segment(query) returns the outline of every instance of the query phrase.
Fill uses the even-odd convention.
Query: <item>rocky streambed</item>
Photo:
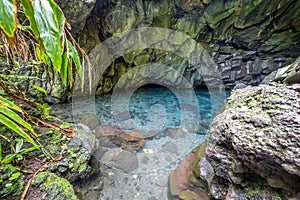
[[[225,91],[217,91],[199,90],[195,92],[198,99],[197,105],[180,104],[174,95],[169,89],[160,87],[147,87],[139,89],[135,92],[130,100],[130,116],[124,117],[122,113],[118,113],[119,120],[115,119],[112,112],[111,96],[100,96],[96,98],[96,112],[97,116],[89,114],[83,114],[81,118],[78,122],[88,125],[92,130],[96,143],[96,147],[92,157],[91,164],[95,171],[95,176],[85,184],[78,187],[79,195],[82,199],[168,199],[168,179],[169,173],[177,167],[182,160],[182,158],[203,141],[207,135],[209,125],[214,113],[223,102],[226,95]],[[193,126],[186,127],[181,124],[181,118],[188,117],[190,120],[195,118],[195,109],[200,109],[200,115],[195,119],[198,124],[195,131]],[[52,111],[66,116],[66,113],[71,113],[71,105],[68,110],[65,109],[69,106],[55,106]],[[180,111],[182,107],[186,111]],[[132,123],[136,125],[132,127]],[[153,118],[155,123],[152,122]]]
[[[174,127],[167,129],[157,135],[146,134],[138,130],[123,130],[113,125],[100,125],[95,116],[91,115],[82,118],[82,123],[89,122],[89,126],[94,129],[92,134],[95,136],[96,146],[91,163],[97,172],[91,180],[77,188],[78,194],[84,199],[188,199],[262,199],[299,199],[299,193],[299,131],[299,87],[297,83],[299,71],[299,59],[295,63],[279,70],[270,78],[279,81],[286,81],[292,85],[285,85],[274,82],[256,87],[248,87],[234,90],[222,111],[213,120],[209,136],[205,141],[203,136],[196,140],[195,145],[183,152],[181,148],[187,146],[188,140],[186,140],[187,132]],[[102,110],[97,114],[107,114],[107,124],[114,123],[109,117],[108,107],[102,97]],[[131,116],[134,120],[134,113],[137,120],[143,119],[147,121],[146,117],[133,111]],[[134,104],[132,108],[139,108]]]

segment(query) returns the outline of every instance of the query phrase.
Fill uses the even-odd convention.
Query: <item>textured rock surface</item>
[[[58,0],[55,2],[57,2],[63,11],[67,19],[67,20],[71,25],[71,30],[72,34],[77,34],[81,32],[84,27],[87,19],[91,12],[94,7],[96,0]]]
[[[216,116],[213,121],[211,126],[209,139],[188,155],[193,155],[192,161],[185,159],[170,176],[170,184],[171,194],[179,199],[193,199],[193,195],[201,193],[205,193],[214,199],[298,199],[300,196],[300,125],[300,84],[294,84],[289,86],[276,84],[264,85],[256,87],[247,87],[233,91],[229,99],[223,112]],[[179,194],[184,191],[191,196],[183,196]],[[197,185],[197,187],[186,187],[191,185]],[[177,182],[173,180],[177,178]]]
[[[116,168],[121,170],[125,172],[126,173],[128,173],[132,171],[138,167],[138,161],[136,156],[134,153],[120,149],[110,149],[104,153],[101,159],[101,164],[112,168]]]
[[[300,83],[300,56],[295,62],[290,65],[286,66],[283,68],[278,70],[275,76],[274,81],[288,83],[286,84],[291,84]]]
[[[83,115],[79,116],[80,120],[79,118],[79,123],[82,124],[86,125],[87,126],[91,129],[93,129],[100,125],[100,121],[96,115],[94,114],[81,114]]]
[[[210,54],[218,65],[224,83],[229,87],[233,87],[238,83],[244,83],[257,86],[263,78],[271,72],[290,63],[299,55],[300,27],[300,2],[292,0],[277,0],[273,1],[267,0],[245,1],[240,0],[234,1],[217,0],[207,1],[170,0],[156,1],[124,1],[118,0],[114,1],[106,0],[96,2],[93,14],[93,22],[89,31],[84,33],[91,37],[83,37],[88,49],[92,49],[89,39],[99,34],[101,40],[105,40],[114,34],[140,27],[160,27],[178,30],[188,35],[202,45]],[[109,67],[104,78],[100,80],[100,88],[99,93],[109,92],[117,82],[122,75],[135,66],[150,62],[162,63],[177,67],[175,68],[184,73],[189,80],[194,72],[192,66],[182,58],[171,55],[166,55],[164,51],[151,49],[142,49],[125,55]],[[194,74],[193,85],[204,84],[198,74]],[[99,26],[99,33],[94,29]],[[171,58],[171,64],[168,58]]]
[[[293,90],[294,86],[268,85],[256,87],[249,87],[234,91],[227,104],[225,111],[214,118],[211,129],[211,133],[207,143],[206,156],[200,160],[199,165],[201,173],[206,171],[205,176],[200,175],[201,180],[207,183],[208,190],[212,197],[219,199],[247,199],[251,198],[262,199],[275,199],[280,197],[282,199],[293,198],[297,199],[299,193],[300,175],[300,136],[300,102],[299,93]],[[210,166],[203,165],[207,160]],[[211,166],[214,173],[211,173]]]
[[[108,125],[102,125],[104,126],[100,126],[93,131],[95,135],[99,141],[101,146],[108,147],[120,146],[124,150],[136,152],[137,151],[143,146],[145,145],[146,141],[143,137],[142,134],[139,134],[139,131],[134,131],[129,133],[125,133],[122,129],[116,126]]]
[[[63,178],[58,177],[57,175],[49,172],[39,172],[34,178],[32,182],[32,185],[37,187],[42,191],[46,191],[46,195],[43,196],[45,197],[40,197],[40,199],[55,200],[62,200],[66,199],[71,200],[78,200],[78,198],[75,194],[73,187],[68,181]]]
[[[8,66],[0,66],[0,73],[7,75],[11,75],[13,78],[8,79],[12,82],[22,91],[26,93],[27,95],[36,99],[43,98],[46,102],[55,104],[56,103],[60,103],[66,101],[68,94],[67,88],[63,86],[60,76],[55,73],[52,68],[46,65],[24,64],[20,67],[16,66],[12,67]],[[42,88],[42,92],[40,88]]]
[[[61,177],[66,179],[72,183],[82,180],[90,175],[91,171],[91,168],[88,163],[95,147],[95,139],[89,129],[85,129],[81,126],[76,126],[74,132],[76,136],[68,141],[67,138],[58,131],[46,130],[41,131],[43,140],[46,148],[52,156],[60,157],[59,161],[51,162],[49,165],[49,170],[54,173]],[[89,139],[85,138],[89,135]]]
[[[177,168],[173,171],[171,173],[169,177],[169,199],[175,199],[198,200],[208,200],[209,196],[206,189],[206,184],[204,181],[200,181],[195,177],[199,176],[199,170],[197,162],[200,158],[205,156],[205,151],[206,143],[205,143],[196,148],[190,153],[186,156]]]

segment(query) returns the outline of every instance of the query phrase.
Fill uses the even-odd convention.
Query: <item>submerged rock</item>
[[[101,164],[105,165],[112,168],[116,168],[121,170],[125,172],[126,173],[128,173],[132,171],[137,168],[138,168],[138,162],[137,158],[135,154],[131,152],[122,150],[123,149],[109,149],[109,150],[105,152],[101,159]]]
[[[183,137],[188,133],[182,129],[176,128],[166,128],[163,132],[164,135],[167,136],[171,137],[172,138],[178,138]]]
[[[91,129],[93,129],[100,125],[100,121],[96,115],[94,114],[83,114],[79,116],[79,123],[82,124],[86,125],[87,126]]]
[[[120,146],[122,149],[134,152],[138,151],[141,147],[145,145],[146,141],[143,136],[140,132],[136,130],[128,133],[124,132],[121,128],[117,126],[107,125],[102,125],[104,126],[100,126],[94,130],[94,133],[97,138],[100,141],[100,145],[103,146],[109,147]]]

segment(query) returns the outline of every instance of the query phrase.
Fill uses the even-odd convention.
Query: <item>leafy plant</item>
[[[72,87],[73,80],[73,75],[76,71],[81,81],[83,75],[83,71],[81,67],[79,54],[76,49],[76,43],[70,34],[69,35],[70,41],[67,37],[67,33],[69,33],[65,28],[67,23],[63,13],[54,0],[21,0],[21,4],[26,17],[31,25],[25,26],[25,27],[18,23],[17,16],[17,12],[20,7],[17,0],[1,0],[0,5],[0,9],[1,13],[0,18],[0,28],[5,35],[8,43],[13,48],[18,29],[28,31],[38,41],[33,45],[35,48],[35,53],[38,59],[46,63],[50,63],[56,73],[59,73],[63,83],[66,87],[69,82],[69,86]],[[86,56],[83,50],[77,46],[83,56],[82,60]],[[22,45],[26,47],[26,44]]]
[[[29,60],[33,61],[37,63],[43,62],[48,65],[53,67],[54,72],[61,77],[62,83],[66,86],[72,87],[74,74],[77,74],[83,84],[83,72],[80,59],[80,55],[82,55],[82,63],[87,58],[85,53],[77,44],[67,29],[68,25],[63,13],[54,0],[0,0],[0,59],[6,58],[9,65],[17,66]],[[19,180],[22,170],[10,170],[12,171],[9,175],[5,167],[11,166],[15,169],[10,163],[17,164],[25,164],[21,162],[14,162],[12,161],[24,160],[24,154],[38,149],[42,151],[48,160],[43,160],[44,164],[60,159],[60,157],[54,158],[46,151],[40,143],[32,125],[38,126],[40,125],[54,129],[62,130],[72,135],[72,129],[68,130],[66,126],[59,127],[59,125],[45,121],[43,116],[48,114],[50,107],[46,104],[37,104],[29,100],[26,96],[26,94],[18,93],[19,88],[14,87],[12,91],[8,86],[8,79],[13,78],[38,79],[38,77],[33,77],[2,74],[0,77],[0,86],[4,89],[0,91],[0,129],[10,129],[14,134],[13,141],[5,135],[6,131],[0,131],[0,137],[5,140],[4,147],[0,142],[0,167],[6,170],[3,174],[0,168],[1,175],[8,177],[9,182],[1,177],[0,181],[5,185],[6,195],[14,191],[11,187],[13,183],[18,188],[23,189],[22,183],[17,184]],[[6,94],[19,101],[39,111],[38,117],[29,115],[11,100]],[[45,89],[36,85],[32,87],[41,93],[46,93]],[[28,189],[30,185],[30,179],[22,195],[21,199],[26,196],[26,188]],[[9,144],[10,149],[7,148],[6,144]],[[2,78],[7,80],[2,82]],[[0,196],[3,195],[0,190]]]
[[[16,146],[14,150],[16,151],[10,154],[7,154],[3,159],[2,156],[2,149],[0,144],[0,163],[7,164],[11,162],[12,160],[16,158],[16,159],[21,160],[23,159],[23,154],[36,150],[39,147],[35,146],[34,146],[27,148],[22,149],[24,141],[21,139],[16,145]]]
[[[35,150],[40,148],[41,146],[37,144],[37,143],[33,137],[37,137],[37,135],[30,124],[19,116],[23,114],[23,110],[18,106],[11,101],[7,99],[0,95],[0,123],[4,125],[11,130],[19,135],[22,139],[17,143],[15,148],[14,149],[11,143],[11,146],[14,153],[6,155],[2,160],[2,148],[0,145],[0,162],[3,163],[8,163],[16,157],[17,158],[22,158],[22,154]],[[33,145],[32,147],[21,150],[21,149],[23,145],[23,139]],[[1,137],[7,140],[8,140],[4,135],[0,134]]]

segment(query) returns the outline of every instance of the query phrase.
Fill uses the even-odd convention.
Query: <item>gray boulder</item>
[[[279,197],[283,199],[294,198],[300,193],[299,187],[300,183],[300,117],[299,113],[300,105],[299,93],[291,88],[277,85],[269,86],[249,87],[243,89],[239,89],[233,92],[223,113],[215,117],[212,124],[206,150],[206,158],[214,169],[214,177],[207,179],[209,192],[215,199],[247,199],[251,198],[260,199],[275,199]],[[200,164],[200,171],[204,171]]]
[[[80,33],[83,29],[85,25],[87,19],[93,9],[96,2],[96,0],[74,0],[58,0],[57,2],[62,9],[67,19],[71,26],[71,33],[76,34]]]

